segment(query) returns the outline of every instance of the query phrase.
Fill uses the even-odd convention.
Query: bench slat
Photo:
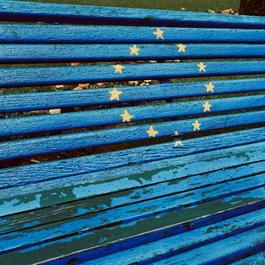
[[[74,112],[55,115],[41,115],[25,117],[9,118],[0,120],[0,136],[7,136],[29,134],[39,132],[65,130],[83,128],[91,126],[97,126],[117,124],[122,123],[123,120],[121,116],[127,110],[130,115],[133,115],[131,122],[137,122],[146,120],[150,120],[166,118],[173,118],[190,115],[205,114],[214,113],[252,108],[259,108],[265,106],[265,95],[252,95],[254,96],[237,97],[218,99],[206,100],[202,100],[164,104],[116,108],[111,109],[95,110],[79,112]],[[211,105],[210,112],[204,112],[205,109],[203,105],[207,102]]]
[[[89,203],[85,201],[79,206],[75,207],[73,200],[87,199],[91,201],[93,196],[104,195],[113,192],[117,192],[135,187],[154,184],[163,181],[170,181],[177,177],[183,177],[195,174],[203,173],[242,164],[251,163],[264,160],[264,142],[253,144],[249,144],[237,147],[232,147],[215,151],[209,151],[177,158],[166,159],[159,161],[151,162],[139,165],[125,166],[121,168],[106,170],[100,173],[90,173],[68,176],[64,178],[60,174],[57,179],[52,179],[43,183],[44,182],[35,183],[33,178],[29,179],[28,182],[24,181],[25,186],[17,186],[23,184],[18,177],[16,187],[2,190],[4,191],[0,193],[1,197],[1,214],[5,215],[53,205],[72,201],[71,203],[61,207],[66,211],[70,206],[70,212],[74,215],[86,214],[97,209],[88,207]],[[57,217],[53,212],[53,208],[57,214],[61,211],[56,212],[55,205],[50,209],[52,213],[50,216],[46,207],[45,211],[52,220]],[[8,204],[12,201],[17,203],[11,209]],[[13,216],[8,216],[1,219],[4,222]],[[26,218],[33,218],[26,211]],[[46,198],[41,200],[41,204],[36,204],[40,198]],[[59,220],[63,219],[65,215],[59,215]],[[4,181],[6,174],[2,174]],[[11,186],[14,182],[14,176],[12,180]],[[71,211],[71,205],[75,208]],[[105,205],[101,210],[109,206]],[[33,221],[33,225],[39,223]],[[40,215],[34,214],[36,218]],[[209,162],[209,157],[214,157],[212,158]]]
[[[0,170],[1,176],[1,186],[3,187],[24,185],[37,182],[46,181],[52,179],[67,177],[75,175],[117,168],[129,165],[131,166],[171,158],[178,156],[179,157],[196,153],[199,157],[198,153],[231,147],[241,145],[253,143],[265,140],[265,128],[254,129],[198,138],[185,140],[185,148],[174,148],[174,142],[166,143],[143,147],[139,147],[132,149],[118,151],[92,155],[69,159],[60,160],[51,162],[11,168],[3,169]],[[6,190],[2,190],[0,193],[0,198],[6,198],[8,195]],[[19,192],[23,193],[23,189]]]
[[[250,92],[256,92],[264,90],[265,86],[265,78],[255,78],[257,79],[222,80],[218,80],[211,82],[214,85],[213,92],[208,92],[205,86],[210,84],[207,82],[196,82],[174,83],[154,85],[144,86],[139,86],[117,87],[122,93],[118,102],[122,103],[127,102],[164,99],[213,95],[237,93]],[[85,106],[117,103],[117,100],[111,101],[110,98],[110,92],[114,88],[102,88],[100,89],[91,89],[79,91],[64,91],[50,92],[28,93],[0,95],[0,113],[10,112],[62,108],[81,106]]]
[[[265,260],[265,255],[264,251],[262,251],[257,254],[250,256],[244,259],[242,259],[239,261],[232,263],[230,264],[235,265],[243,265],[252,264],[259,265],[263,265]]]
[[[51,62],[98,61],[131,61],[152,59],[159,60],[168,59],[172,60],[177,59],[217,58],[265,58],[265,45],[261,45],[225,44],[187,44],[185,48],[186,52],[179,52],[178,44],[137,44],[131,45],[123,44],[90,44],[86,45],[82,44],[77,44],[73,45],[69,44],[39,44],[31,45],[33,44],[20,45],[7,44],[3,45],[0,45],[0,63],[22,63],[29,62],[33,63],[40,62]],[[136,46],[136,49],[141,49],[132,54],[130,48],[135,47]]]
[[[80,133],[54,136],[49,136],[40,138],[3,142],[5,143],[0,143],[0,161],[20,158],[52,153],[61,152],[98,146],[137,141],[151,139],[147,133],[151,125],[146,125],[132,126],[125,128],[119,128]],[[201,126],[200,130],[203,132],[218,129],[223,129],[235,126],[241,126],[255,124],[265,124],[265,111],[259,111],[240,114],[225,115],[203,118],[198,118]],[[186,120],[157,123],[152,124],[158,132],[157,138],[169,137],[175,134],[173,128],[174,128],[183,135],[194,132],[193,124],[197,119],[188,119]]]
[[[153,34],[157,29],[153,27],[135,27],[113,26],[83,26],[61,25],[31,25],[23,24],[23,28],[18,24],[5,24],[0,26],[0,42],[5,43],[105,43],[158,43],[197,42],[210,43],[214,42],[233,43],[264,43],[265,30],[224,29],[219,29],[213,28],[209,29],[199,28],[161,28],[164,32],[165,39],[158,38]]]
[[[93,230],[98,230],[106,226],[110,227],[118,224],[123,225],[131,223],[137,223],[141,220],[150,218],[183,209],[188,206],[195,206],[201,203],[210,201],[246,191],[264,186],[264,180],[265,174],[258,174],[258,175],[231,181],[227,183],[223,183],[208,187],[193,190],[177,194],[169,195],[165,197],[145,201],[103,211],[84,216],[79,219],[71,220],[53,224],[53,223],[38,227],[31,228],[5,235],[0,236],[0,254],[12,251],[35,244],[40,245],[46,241],[59,237],[66,237],[67,233],[70,235],[79,232],[79,237],[90,236],[93,234]],[[100,245],[100,240],[96,239],[97,240],[90,241],[85,248]],[[151,228],[147,227],[145,228],[148,230]]]
[[[264,187],[259,189],[255,189],[251,191],[241,193],[223,198],[224,194],[219,198],[208,202],[196,205],[186,205],[185,208],[177,210],[162,212],[145,219],[124,224],[119,223],[113,226],[103,228],[89,232],[82,233],[66,238],[64,237],[56,241],[49,242],[19,251],[2,255],[4,259],[12,264],[12,260],[19,258],[24,261],[30,258],[32,263],[47,259],[47,254],[50,259],[59,257],[57,251],[59,251],[61,257],[74,253],[78,256],[85,254],[80,251],[83,250],[87,250],[90,246],[94,248],[119,240],[123,240],[129,237],[143,235],[143,233],[149,233],[157,229],[159,229],[189,221],[191,221],[190,213],[193,212],[193,219],[204,216],[220,212],[225,216],[230,215],[225,211],[232,211],[240,213],[242,211],[241,207],[244,206],[249,208],[246,202],[246,198],[249,204],[255,209],[256,204],[264,202]],[[44,233],[43,239],[49,235]],[[136,212],[132,211],[131,214],[137,214]],[[172,200],[168,204],[173,205]],[[177,197],[181,197],[180,193]],[[192,197],[192,193],[188,196]],[[30,236],[26,238],[30,240]],[[215,193],[213,190],[211,193]],[[180,205],[184,204],[180,202]]]
[[[151,63],[129,64],[124,64],[122,70],[119,64],[105,65],[76,66],[46,67],[22,68],[2,68],[0,74],[0,86],[5,87],[35,85],[41,85],[69,83],[81,83],[92,82],[115,81],[132,80],[153,79],[165,79],[181,77],[193,77],[212,76],[233,75],[256,74],[261,74],[265,73],[265,60],[251,61],[247,60],[237,61],[226,61],[212,61],[201,63],[199,66],[206,65],[205,72],[203,70],[199,71],[198,62],[172,63]]]
[[[210,14],[197,12],[184,12],[163,10],[159,10],[132,8],[102,7],[78,5],[49,4],[45,3],[16,2],[9,1],[4,1],[0,6],[2,20],[15,21],[37,21],[66,23],[67,22],[71,24],[112,24],[135,25],[150,25],[189,26],[194,27],[194,25],[205,27],[215,26],[213,27],[246,28],[265,28],[265,23],[263,17],[239,16],[230,15]]]
[[[187,264],[195,265],[199,263],[201,264],[205,263],[220,264],[224,264],[239,260],[255,252],[261,251],[265,245],[264,236],[265,238],[265,226],[262,226],[255,229],[222,240],[196,249],[161,261],[152,264],[158,265],[162,265]]]
[[[122,251],[108,256],[104,256],[95,260],[89,260],[89,265],[98,264],[111,264],[110,262],[114,260],[117,265],[134,263],[153,262],[185,251],[199,247],[204,244],[222,239],[239,233],[255,226],[260,226],[265,223],[264,216],[264,209],[263,209],[243,215],[237,216],[233,218],[199,228],[192,231],[187,231],[183,234],[179,234],[174,236],[168,237],[162,239],[145,245],[141,245],[128,250]],[[85,260],[85,254],[81,259]]]
[[[135,203],[144,200],[166,195],[171,193],[182,192],[209,185],[217,184],[222,182],[244,177],[259,173],[264,172],[265,161],[253,163],[249,158],[248,162],[252,164],[241,165],[242,160],[233,159],[233,155],[229,156],[234,162],[229,164],[224,164],[224,160],[221,156],[208,163],[208,167],[196,171],[194,167],[198,166],[198,162],[194,162],[190,164],[186,164],[181,166],[173,166],[170,168],[160,168],[155,174],[151,171],[136,175],[128,173],[126,177],[120,178],[114,177],[109,179],[105,182],[95,181],[90,183],[90,189],[97,186],[97,190],[102,190],[105,194],[101,193],[100,196],[90,197],[84,200],[62,205],[57,205],[47,209],[48,204],[42,207],[47,207],[34,212],[34,214],[24,213],[5,217],[1,219],[0,226],[0,234],[18,230],[56,221],[67,219],[78,216],[119,206],[130,203]],[[144,180],[141,183],[140,180],[147,174],[153,177],[152,181]],[[109,204],[104,203],[110,196],[115,197]],[[48,195],[52,191],[50,186],[44,192]],[[68,198],[69,194],[65,193],[63,200],[72,200]],[[208,174],[207,168],[218,170]],[[240,165],[233,168],[223,168],[236,164]],[[84,195],[84,189],[89,186],[88,185],[82,185]],[[107,194],[107,189],[115,193]],[[218,162],[223,164],[218,166],[214,165]],[[160,179],[155,179],[156,175],[160,175]],[[91,196],[87,190],[86,197]],[[52,193],[59,193],[58,189]],[[72,183],[72,188],[74,185],[76,190],[77,186]],[[204,160],[199,162],[207,164]],[[58,203],[57,198],[53,203]],[[83,177],[79,175],[79,181]],[[129,180],[133,177],[135,181]],[[197,173],[193,177],[192,173]],[[255,160],[259,158],[255,156]],[[36,191],[40,194],[40,190]],[[61,204],[63,201],[59,199]],[[226,174],[223,173],[225,169]]]

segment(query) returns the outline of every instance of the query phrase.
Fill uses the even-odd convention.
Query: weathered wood
[[[181,77],[193,77],[234,75],[257,74],[261,74],[265,73],[265,60],[254,61],[256,60],[250,61],[245,60],[239,61],[226,61],[212,61],[202,63],[206,66],[205,71],[200,71],[198,66],[199,62],[165,63],[156,63],[128,64],[122,65],[123,69],[114,69],[117,64],[101,65],[79,66],[74,67],[70,66],[50,67],[18,68],[2,68],[0,74],[0,86],[5,87],[32,85],[44,85],[51,84],[74,83],[99,82],[106,81],[140,80],[145,79],[165,79]]]
[[[26,45],[2,44],[0,47],[0,63],[25,63],[29,62],[33,63],[40,62],[70,62],[79,61],[77,62],[88,61],[96,62],[105,61],[122,61],[153,60],[163,60],[167,59],[172,60],[177,59],[234,58],[265,58],[265,45],[261,45],[225,44],[186,44],[185,52],[179,52],[178,44],[136,44],[132,45],[124,44],[74,44],[44,44]],[[135,46],[140,50],[131,56],[130,48]]]
[[[105,24],[109,25],[113,24],[134,25],[152,25],[159,26],[163,25],[170,26],[187,26],[191,27],[198,26],[204,27],[239,28],[265,28],[265,25],[263,17],[240,16],[228,15],[224,16],[219,14],[214,14],[187,12],[183,12],[163,10],[150,10],[131,8],[120,8],[88,6],[39,3],[4,1],[0,6],[1,16],[1,20],[14,21],[35,21],[54,22],[76,24]]]
[[[133,126],[122,128],[109,129],[86,132],[44,137],[0,143],[0,160],[6,160],[32,156],[37,155],[61,152],[98,146],[108,145],[120,143],[132,142],[151,139],[147,133],[151,125],[143,125]],[[258,111],[254,112],[249,112],[241,114],[233,114],[199,118],[200,125],[201,123],[200,132],[209,131],[217,129],[222,129],[239,126],[255,124],[265,124],[265,111]],[[158,132],[157,138],[163,138],[173,136],[175,131],[171,129],[174,128],[183,135],[194,132],[194,128],[193,124],[199,119],[196,118],[177,121],[155,123],[154,121],[152,124]],[[241,107],[245,108],[244,104],[242,103]],[[264,104],[265,104],[265,99],[262,99]],[[173,108],[171,112],[175,112]],[[154,109],[151,113],[155,113]],[[104,119],[104,115],[102,115],[102,119]]]
[[[176,98],[214,95],[250,92],[260,92],[264,90],[265,86],[265,78],[256,78],[254,79],[224,80],[219,80],[211,81],[214,87],[212,92],[207,91],[205,86],[209,84],[209,82],[184,82],[144,86],[136,86],[118,87],[117,89],[123,93],[120,97],[119,101],[110,101],[110,92],[114,88],[107,88],[93,89],[78,91],[63,91],[35,93],[20,93],[16,94],[0,95],[0,113],[23,111],[60,108],[65,108],[79,106],[87,106],[105,104],[111,104],[129,102],[136,102],[150,100],[155,100]]]

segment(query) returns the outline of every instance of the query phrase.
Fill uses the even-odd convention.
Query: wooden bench
[[[264,264],[265,234],[265,192],[264,188],[265,166],[265,60],[265,18],[168,11],[79,6],[6,1],[1,1],[0,7],[0,39],[0,86],[3,93],[0,97],[0,162],[0,250],[1,264],[129,264],[254,264]],[[91,88],[73,91],[74,85],[90,83]],[[49,114],[50,109],[60,109],[61,113],[54,115]],[[54,92],[54,84],[67,86]],[[139,85],[131,85],[134,79]],[[79,61],[80,65],[69,65]]]

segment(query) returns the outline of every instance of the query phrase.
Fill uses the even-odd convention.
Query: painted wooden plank
[[[12,1],[5,1],[0,5],[1,17],[2,20],[15,21],[33,21],[56,22],[75,24],[112,24],[135,25],[144,25],[191,26],[198,25],[196,26],[208,27],[212,26],[217,27],[252,28],[265,28],[265,25],[263,17],[240,16],[213,14],[190,12],[184,12],[163,10],[159,10],[132,8],[102,7],[78,5],[49,4],[45,3],[16,2]]]
[[[264,225],[265,222],[264,217],[264,209],[260,210],[219,222],[181,234],[175,236],[167,237],[158,241],[152,242],[148,244],[139,246],[107,256],[106,257],[104,251],[101,258],[93,260],[88,259],[84,264],[111,264],[111,260],[115,260],[115,264],[119,265],[123,264],[142,263],[149,264],[155,261],[192,249],[197,248],[203,245],[207,244],[244,232],[249,229]]]
[[[145,200],[152,199],[174,193],[182,192],[220,183],[264,172],[265,162],[263,161],[225,169],[224,165],[219,166],[219,170],[209,173],[198,174],[202,172],[207,172],[207,168],[201,168],[201,171],[195,171],[195,167],[198,166],[198,162],[185,165],[185,172],[183,167],[176,167],[160,169],[155,172],[146,172],[136,175],[129,174],[124,178],[114,178],[109,181],[103,182],[96,182],[90,183],[90,191],[99,192],[99,197],[94,195],[88,190],[88,186],[82,185],[82,195],[88,199],[76,202],[71,201],[71,203],[66,205],[54,205],[74,198],[67,198],[68,193],[66,191],[62,202],[61,197],[57,199],[55,195],[58,190],[53,191],[47,182],[45,185],[46,204],[41,206],[46,208],[41,210],[32,212],[33,214],[25,213],[2,217],[0,223],[0,234],[37,226],[56,221],[61,221],[67,218],[82,216],[91,213],[108,209],[115,207],[119,207],[125,204],[130,204]],[[217,159],[211,162],[213,170],[216,162],[222,163],[222,159]],[[49,193],[53,193],[51,205],[48,204]],[[71,189],[78,189],[78,185],[73,185]],[[60,184],[69,190],[69,186],[64,186],[64,181]],[[160,178],[159,182],[155,182],[155,178]],[[12,192],[8,189],[7,196]],[[10,196],[14,199],[15,193]],[[28,196],[33,197],[33,194],[27,194]],[[111,194],[104,194],[111,191]],[[47,206],[53,206],[48,209]],[[148,180],[153,177],[152,181]],[[17,191],[17,195],[21,194]],[[78,199],[78,195],[74,199]],[[37,192],[41,193],[39,189]],[[197,175],[191,175],[192,173]]]
[[[53,241],[14,252],[5,254],[0,257],[12,264],[12,261],[17,260],[22,260],[24,264],[42,262],[44,260],[62,257],[68,262],[74,258],[80,260],[80,256],[85,255],[85,251],[90,251],[92,246],[95,255],[97,247],[104,246],[108,247],[111,242],[115,242],[137,236],[141,236],[143,238],[145,234],[161,228],[166,228],[173,225],[183,225],[186,229],[192,225],[194,221],[197,222],[196,218],[209,218],[213,221],[215,221],[210,218],[217,213],[216,221],[223,220],[220,218],[228,218],[233,210],[232,216],[234,215],[242,214],[242,207],[247,207],[251,205],[255,210],[256,204],[261,203],[264,198],[264,188],[262,188],[219,199],[194,206],[188,206],[182,210],[158,214],[153,217],[126,224],[117,224],[114,226],[101,228],[102,229],[76,235],[70,237],[62,238],[57,241]],[[67,259],[65,255],[73,254]]]
[[[145,124],[143,125],[139,125],[120,128],[108,129],[77,133],[66,134],[28,139],[17,140],[0,143],[0,161],[20,158],[52,153],[83,149],[91,147],[110,145],[119,143],[132,142],[151,139],[147,132],[150,130],[150,124]],[[163,138],[173,136],[176,130],[183,135],[195,132],[194,125],[199,119],[201,133],[202,132],[218,129],[222,129],[239,126],[258,124],[265,124],[265,111],[254,111],[245,113],[224,115],[189,119],[178,121],[151,123],[157,133],[156,138]],[[263,102],[265,105],[265,96]],[[172,128],[178,128],[173,130]]]
[[[232,263],[232,265],[250,265],[248,264],[263,265],[265,262],[265,254],[264,252],[260,252],[252,256],[250,256],[244,259],[242,259],[236,262]]]
[[[122,44],[54,44],[28,44],[24,45],[20,44],[2,44],[0,47],[0,63],[25,63],[29,62],[33,63],[40,62],[51,62],[98,61],[132,61],[152,59],[154,60],[175,59],[191,59],[214,58],[265,58],[265,45],[222,44],[190,44],[182,46],[184,50],[180,50],[179,44],[136,44],[132,45]]]
[[[182,265],[187,264],[195,265],[196,264],[211,264],[228,264],[234,261],[236,261],[261,250],[264,249],[265,243],[265,226],[257,228],[238,235],[233,236],[199,248],[161,261],[153,264],[159,265],[163,265],[178,264]]]
[[[123,64],[125,65],[116,64],[108,65],[104,64],[100,65],[80,66],[73,67],[71,66],[22,68],[2,68],[0,74],[0,86],[5,87],[32,85],[46,85],[51,84],[74,83],[99,82],[108,81],[138,80],[147,79],[167,79],[181,77],[221,76],[230,75],[259,74],[265,73],[265,60],[255,60],[249,61],[244,60],[240,61],[228,61],[216,61],[200,62],[160,63]]]
[[[264,180],[265,174],[258,174],[258,175],[215,185],[208,187],[171,195],[164,197],[126,205],[124,206],[97,212],[82,216],[81,218],[48,224],[43,226],[39,226],[23,230],[0,236],[0,254],[2,254],[16,250],[29,247],[33,245],[40,245],[53,239],[64,237],[70,237],[74,234],[84,235],[95,230],[99,230],[105,226],[111,227],[119,224],[125,225],[131,223],[135,223],[142,220],[154,217],[157,215],[168,213],[182,209],[188,206],[195,206],[201,203],[206,202],[240,193],[262,187],[265,195]]]
[[[185,140],[182,148],[174,148],[174,142],[166,143],[148,146],[144,146],[130,149],[103,153],[86,156],[43,163],[3,169],[0,170],[1,176],[1,185],[5,185],[7,184],[11,186],[24,185],[27,183],[37,182],[92,172],[100,171],[108,169],[118,168],[129,164],[131,166],[159,160],[173,158],[177,156],[180,157],[191,154],[198,154],[198,159],[201,152],[210,151],[248,144],[260,142],[265,140],[265,127],[228,133]]]
[[[91,126],[97,126],[117,124],[122,123],[123,119],[120,115],[124,114],[127,110],[129,114],[135,116],[130,120],[133,122],[167,118],[173,118],[190,115],[209,113],[209,109],[205,109],[204,105],[207,101],[211,105],[210,109],[210,113],[216,113],[226,111],[239,110],[251,108],[265,107],[265,95],[255,95],[253,96],[237,97],[207,100],[198,100],[183,102],[179,102],[167,104],[156,104],[141,106],[116,108],[99,110],[95,110],[67,113],[55,115],[47,115],[27,116],[23,117],[0,119],[0,136],[8,136],[29,134],[31,133],[74,129],[85,128]]]
[[[147,100],[151,100],[175,98],[200,96],[238,93],[263,91],[265,87],[265,78],[256,78],[254,79],[224,80],[218,80],[211,82],[214,87],[211,91],[207,91],[206,86],[210,82],[189,82],[173,83],[144,86],[136,86],[118,87],[117,89],[122,92],[122,94],[119,99],[119,103]],[[0,95],[0,112],[4,113],[9,112],[24,111],[46,109],[61,108],[79,106],[87,106],[101,104],[114,104],[118,102],[116,100],[110,101],[110,92],[114,88],[102,88],[100,89],[93,89],[78,91],[66,91],[31,93],[22,93],[7,95]]]
[[[209,152],[204,152],[200,154],[191,155],[175,159],[158,161],[151,163],[147,163],[140,165],[130,166],[99,172],[75,175],[65,178],[51,179],[47,182],[40,182],[34,183],[34,179],[29,179],[23,180],[26,185],[5,189],[0,192],[1,215],[6,215],[30,210],[68,202],[74,207],[73,201],[88,198],[90,202],[93,196],[106,195],[112,192],[117,192],[146,185],[150,185],[166,181],[170,181],[178,177],[185,177],[210,171],[218,170],[233,166],[260,161],[264,160],[264,143],[259,143]],[[78,208],[72,211],[74,215],[89,213],[94,210],[99,210],[101,209],[89,208],[90,203],[86,202],[80,206],[77,201]],[[6,181],[6,186],[12,185],[11,181],[15,181],[10,176],[10,183]],[[255,164],[257,172],[262,163]],[[108,204],[102,206],[104,209],[110,205]],[[251,166],[247,173],[251,174]],[[66,210],[70,207],[72,209],[70,205],[67,205]],[[5,223],[4,218],[0,219]],[[21,185],[23,183],[17,183],[17,185]],[[55,210],[54,206],[51,211]],[[17,181],[21,181],[19,177]],[[34,216],[39,216],[34,213]]]
[[[212,28],[208,29],[204,28],[161,28],[164,33],[164,39],[158,38],[153,34],[157,29],[154,27],[135,27],[113,26],[82,26],[58,25],[23,24],[23,28],[20,24],[4,24],[0,25],[0,41],[3,43],[104,43],[102,44],[111,43],[179,43],[177,42],[184,43],[199,43],[197,42],[210,43],[218,42],[227,43],[264,43],[265,30],[227,29],[220,29]]]

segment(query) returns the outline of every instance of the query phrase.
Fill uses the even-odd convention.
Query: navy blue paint
[[[246,28],[265,28],[264,18],[262,17],[241,16],[213,14],[205,13],[183,12],[175,11],[128,8],[98,7],[92,6],[70,5],[39,3],[22,2],[4,1],[0,6],[2,20],[15,21],[36,21],[55,22],[77,24],[83,23],[86,24],[106,24],[141,25],[151,25],[182,26],[192,26],[213,27]]]

